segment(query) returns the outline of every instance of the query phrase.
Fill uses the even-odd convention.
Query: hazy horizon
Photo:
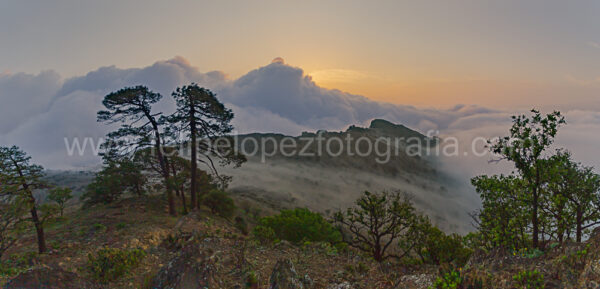
[[[507,134],[511,115],[537,108],[544,112],[559,110],[565,113],[568,125],[559,132],[558,145],[572,150],[577,160],[599,167],[600,159],[594,148],[600,132],[600,17],[600,4],[595,2],[530,1],[526,3],[515,1],[488,3],[464,0],[451,3],[383,1],[376,4],[359,1],[309,1],[296,4],[273,1],[246,2],[242,1],[199,2],[195,1],[136,1],[118,2],[66,1],[42,2],[4,1],[0,10],[0,37],[3,49],[0,55],[0,98],[5,104],[0,109],[0,145],[20,145],[47,168],[80,168],[99,162],[96,156],[67,157],[64,138],[102,138],[110,128],[97,123],[95,118],[103,96],[124,86],[145,85],[162,94],[165,99],[156,109],[171,113],[170,93],[178,86],[196,82],[215,91],[220,99],[235,111],[234,125],[237,133],[274,132],[296,135],[305,130],[342,130],[351,125],[364,125],[373,118],[382,118],[422,132],[439,131],[439,136],[454,136],[466,144],[475,137],[493,137]],[[459,162],[470,174],[489,166],[486,159],[460,158],[449,163]]]

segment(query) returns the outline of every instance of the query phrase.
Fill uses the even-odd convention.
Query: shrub
[[[529,248],[523,248],[516,252],[514,252],[514,255],[519,255],[519,256],[531,259],[534,258],[538,258],[544,255],[544,252],[538,249],[534,249],[536,248],[530,250]]]
[[[274,230],[272,228],[259,225],[254,228],[252,232],[255,238],[259,241],[264,244],[266,244],[274,242],[276,238]]]
[[[545,275],[541,274],[537,269],[532,271],[526,270],[520,272],[513,276],[513,279],[516,283],[518,288],[529,289],[540,289],[545,288],[544,281],[544,276]]]
[[[423,262],[440,265],[446,263],[454,263],[455,266],[460,267],[466,263],[472,252],[472,250],[464,246],[463,237],[457,234],[453,234],[447,235],[436,227],[430,226],[426,231],[425,242],[421,244],[420,249],[418,253],[421,257]]]
[[[0,262],[0,276],[4,276],[9,277],[14,276],[26,270],[34,265],[38,256],[37,252],[26,252],[21,254],[13,254],[9,256],[6,260]]]
[[[87,267],[94,279],[102,283],[106,283],[118,279],[124,275],[129,274],[132,269],[137,266],[146,255],[145,251],[138,249],[123,250],[114,248],[102,248],[94,255],[89,253],[88,258]]]
[[[233,201],[224,191],[218,190],[212,190],[203,197],[203,204],[209,208],[213,214],[215,214],[225,218],[231,217],[235,211],[235,206]]]
[[[450,271],[452,272],[446,273],[441,277],[438,277],[434,283],[433,288],[438,289],[450,289],[461,288],[459,287],[462,283],[462,279],[459,272],[455,271]]]
[[[410,196],[400,192],[389,192],[373,193],[365,191],[360,198],[355,201],[355,206],[343,211],[336,212],[333,217],[336,224],[340,226],[344,232],[344,240],[349,246],[371,255],[378,262],[382,262],[388,258],[402,259],[408,256],[423,237],[419,228],[425,221],[424,217],[417,213],[410,200]],[[395,243],[400,246],[389,246]]]
[[[271,228],[274,232],[277,238],[299,244],[304,241],[319,242],[328,242],[334,244],[341,241],[341,233],[319,214],[304,208],[298,208],[293,210],[282,210],[279,215],[265,217],[260,220],[261,225],[265,227]]]
[[[96,232],[104,232],[108,229],[107,228],[104,224],[98,223],[97,223],[93,225],[93,230]]]

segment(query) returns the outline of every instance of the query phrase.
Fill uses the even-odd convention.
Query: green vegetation
[[[102,283],[106,283],[110,281],[113,281],[125,275],[130,273],[132,269],[136,267],[146,255],[145,251],[138,249],[123,250],[114,248],[102,248],[94,254],[89,254],[88,257],[87,267],[92,277],[97,281]]]
[[[517,288],[528,289],[541,289],[545,288],[544,281],[544,275],[537,270],[529,271],[530,270],[525,270],[520,272],[513,276],[513,280],[515,281]]]
[[[2,207],[7,208],[8,213],[0,215],[3,219],[0,221],[10,231],[7,233],[0,233],[0,245],[3,247],[12,246],[14,238],[11,234],[18,230],[23,211],[29,211],[31,224],[33,224],[37,235],[38,249],[39,253],[43,253],[47,251],[44,229],[46,222],[53,217],[55,210],[50,204],[39,205],[34,194],[35,190],[47,188],[49,186],[41,180],[44,175],[43,170],[41,166],[30,163],[31,157],[17,147],[13,146],[11,147],[0,147],[0,199]],[[0,248],[1,254],[7,248]]]
[[[19,203],[19,200],[11,196],[5,195],[0,195],[0,260],[6,251],[12,247],[19,239],[27,228],[26,219],[27,210],[26,212],[26,206]]]
[[[189,85],[177,88],[172,94],[176,102],[177,111],[167,118],[172,127],[168,128],[172,131],[184,132],[188,138],[183,140],[189,143],[191,163],[190,174],[191,184],[190,182],[191,209],[199,208],[199,201],[197,198],[197,165],[199,161],[208,165],[214,174],[218,178],[220,183],[225,184],[227,178],[222,178],[217,172],[217,168],[213,159],[217,159],[226,164],[233,163],[237,168],[246,160],[243,155],[234,153],[235,150],[231,147],[232,142],[225,142],[228,146],[224,148],[225,141],[218,146],[209,145],[205,143],[200,144],[199,139],[206,140],[214,140],[226,136],[234,129],[230,123],[234,116],[233,112],[227,108],[217,99],[215,94],[208,89],[200,87],[197,84],[193,83]],[[206,158],[205,160],[199,160],[199,156]],[[224,184],[219,187],[224,190]]]
[[[232,199],[227,195],[227,193],[221,190],[212,190],[207,194],[203,197],[202,202],[204,205],[210,209],[212,213],[218,215],[222,217],[229,218],[234,214],[236,208],[234,203]]]
[[[371,254],[376,261],[380,262],[391,257],[397,259],[408,257],[423,238],[424,234],[423,227],[429,221],[416,212],[407,194],[382,192],[374,194],[367,191],[355,202],[355,207],[348,208],[345,212],[340,211],[334,214],[334,222],[343,229],[343,241],[355,249]],[[394,253],[390,253],[392,248],[396,249]]]
[[[501,160],[508,160],[516,170],[508,175],[483,175],[472,178],[471,182],[481,199],[482,207],[472,215],[478,230],[466,236],[447,234],[434,225],[430,219],[416,210],[409,195],[401,192],[364,192],[350,208],[334,213],[331,221],[306,208],[289,209],[259,219],[260,208],[246,208],[245,214],[237,215],[235,202],[225,190],[231,178],[217,173],[215,164],[240,166],[246,159],[231,152],[230,148],[214,147],[206,143],[192,147],[191,160],[179,155],[176,146],[203,141],[213,141],[230,133],[233,114],[208,90],[192,84],[178,89],[173,93],[178,111],[169,117],[153,112],[151,107],[163,97],[142,86],[122,89],[105,97],[103,103],[107,110],[98,113],[98,120],[107,123],[123,122],[123,126],[107,135],[109,139],[103,146],[104,165],[81,197],[85,208],[101,204],[93,209],[136,207],[119,202],[126,194],[137,202],[153,196],[153,192],[166,193],[151,204],[142,204],[136,208],[145,213],[148,208],[163,213],[165,204],[171,216],[191,213],[181,221],[201,220],[207,207],[211,214],[228,219],[204,218],[204,231],[184,232],[178,224],[178,232],[169,231],[164,239],[153,237],[152,249],[177,251],[206,236],[235,245],[239,252],[236,261],[246,267],[238,270],[238,284],[245,283],[247,288],[257,288],[260,283],[252,260],[246,260],[247,246],[258,246],[219,224],[227,223],[244,235],[249,235],[249,225],[256,225],[251,232],[252,238],[265,245],[285,240],[294,244],[299,253],[312,256],[358,258],[361,263],[345,266],[346,275],[367,274],[371,271],[363,262],[381,264],[381,272],[401,266],[412,269],[435,268],[440,274],[432,288],[484,288],[493,278],[485,268],[490,262],[478,267],[467,261],[477,251],[471,260],[476,260],[486,253],[495,258],[509,258],[517,264],[519,272],[511,266],[508,283],[517,288],[544,288],[546,281],[540,271],[557,280],[573,279],[573,270],[582,271],[597,254],[588,243],[585,248],[581,243],[600,222],[600,177],[594,170],[573,160],[571,153],[563,149],[550,149],[564,120],[559,111],[544,115],[533,109],[530,115],[515,116],[508,136],[489,142],[489,149]],[[14,276],[50,254],[39,257],[8,255],[15,246],[28,252],[35,237],[39,254],[47,251],[44,229],[52,218],[59,220],[46,228],[69,227],[70,218],[54,218],[58,212],[63,216],[66,203],[73,197],[70,188],[54,187],[43,180],[43,168],[30,162],[30,156],[16,147],[0,147],[0,276]],[[87,270],[96,282],[109,283],[131,273],[147,254],[142,249],[118,249],[105,247],[87,257]],[[50,241],[53,255],[67,248],[80,248],[107,235],[115,239],[137,228],[134,221],[107,223],[111,218],[96,210],[99,218],[81,224],[60,235],[52,232],[51,236],[75,236],[75,243]],[[552,259],[553,268],[533,269],[530,263]],[[35,198],[44,193],[51,202],[43,203]],[[207,164],[209,172],[198,169],[197,162]],[[378,120],[373,124],[384,130],[388,125]],[[148,218],[161,218],[159,213]],[[131,244],[141,244],[136,238]]]
[[[143,186],[147,181],[146,177],[142,174],[142,168],[138,165],[128,160],[107,160],[105,155],[105,161],[107,164],[101,171],[97,173],[93,182],[89,184],[81,198],[88,206],[98,204],[108,204],[120,199],[124,193],[129,192],[140,197],[144,191]]]
[[[273,242],[276,240],[276,236],[275,232],[272,228],[258,225],[254,228],[252,232],[253,236],[260,242],[263,244],[268,244]]]
[[[327,242],[333,244],[339,243],[342,239],[339,231],[335,229],[332,225],[319,214],[304,208],[298,208],[291,210],[283,210],[277,215],[261,218],[260,225],[254,228],[254,235],[262,239],[267,239],[271,238],[271,231],[273,232],[273,236],[278,239],[285,240],[298,244],[306,241],[315,242]]]
[[[539,241],[555,241],[561,244],[567,239],[574,236],[577,242],[581,242],[585,230],[600,223],[600,204],[597,200],[600,192],[600,177],[591,169],[573,161],[569,152],[559,149],[552,154],[545,151],[551,145],[560,125],[565,123],[560,113],[556,112],[543,116],[535,109],[530,117],[523,115],[513,117],[513,125],[510,131],[510,135],[495,142],[490,142],[492,152],[499,154],[501,159],[510,160],[518,170],[510,175],[478,176],[471,180],[481,198],[484,207],[473,215],[478,226],[479,236],[476,246],[488,249],[499,247],[517,252],[527,248],[544,249]]]
[[[415,251],[423,263],[440,265],[447,264],[452,264],[456,267],[462,267],[468,260],[472,252],[472,250],[464,245],[464,238],[456,233],[447,235],[435,226],[428,225],[423,232],[424,237],[415,247]]]
[[[492,152],[498,154],[503,158],[513,163],[517,170],[518,176],[523,182],[525,190],[528,195],[525,200],[530,209],[532,229],[532,244],[535,248],[539,248],[539,234],[540,222],[539,215],[543,182],[543,176],[545,165],[543,153],[553,142],[558,131],[558,127],[566,122],[560,112],[556,111],[543,117],[538,110],[532,110],[533,115],[529,117],[525,115],[513,116],[513,124],[510,130],[510,136],[506,136],[491,144],[490,148]]]
[[[38,254],[35,252],[27,252],[20,254],[13,254],[9,256],[6,260],[0,262],[0,277],[5,276],[13,276],[30,268],[31,268]]]
[[[64,210],[66,202],[73,198],[72,194],[72,190],[69,188],[64,188],[58,187],[51,190],[50,191],[48,195],[48,199],[57,203],[59,207],[60,211],[60,216],[62,217],[64,213]]]
[[[168,200],[169,215],[176,215],[176,211],[172,187],[169,185],[171,174],[164,153],[165,134],[161,129],[165,121],[163,118],[159,118],[163,113],[156,113],[152,111],[152,106],[162,99],[162,95],[154,92],[143,86],[138,86],[134,87],[128,87],[106,95],[102,103],[106,109],[98,112],[97,117],[99,122],[104,122],[108,124],[121,123],[121,127],[107,135],[108,139],[104,147],[106,149],[105,158],[112,160],[127,157],[130,151],[140,150],[153,147],[155,156],[159,164],[158,170],[163,180],[163,184],[166,188],[166,193]]]
[[[462,285],[463,280],[461,277],[459,272],[455,271],[450,271],[452,272],[445,273],[442,277],[438,277],[434,283],[433,288],[438,289],[452,289],[461,288],[461,283]]]

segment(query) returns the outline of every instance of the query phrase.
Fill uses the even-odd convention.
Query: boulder
[[[185,247],[180,251],[179,255],[162,268],[153,280],[151,288],[187,289],[204,288],[219,288],[216,276],[216,270],[213,257],[214,253],[209,249],[203,249],[197,244],[192,244]]]
[[[304,289],[305,287],[303,281],[299,276],[295,269],[293,264],[291,260],[288,259],[278,260],[275,266],[270,277],[270,289]]]

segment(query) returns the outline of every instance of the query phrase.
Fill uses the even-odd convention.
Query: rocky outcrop
[[[310,287],[312,281],[308,276],[300,277],[294,267],[292,260],[286,259],[277,261],[270,278],[270,289],[302,289]]]
[[[163,268],[159,272],[152,282],[151,288],[187,289],[204,288],[219,288],[214,261],[214,254],[212,250],[200,248],[202,247],[195,243],[187,246],[182,249],[177,257],[170,262]]]

